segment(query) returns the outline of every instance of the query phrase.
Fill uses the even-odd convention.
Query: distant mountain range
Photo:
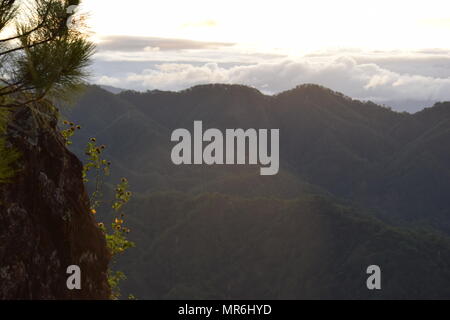
[[[82,159],[85,142],[92,136],[108,146],[106,155],[113,163],[111,179],[127,176],[136,195],[129,208],[134,240],[137,244],[122,264],[130,277],[126,289],[141,298],[409,298],[450,297],[450,147],[450,103],[439,103],[415,114],[399,113],[370,102],[360,102],[318,85],[304,85],[270,97],[246,85],[199,85],[180,92],[150,91],[145,93],[118,90],[116,94],[92,85],[73,108],[65,109],[66,117],[84,127],[75,137],[73,149]],[[202,120],[204,128],[280,128],[280,173],[275,176],[260,176],[256,166],[174,166],[170,159],[170,133],[177,128],[192,128],[194,120]],[[365,268],[371,264],[380,264],[385,278],[383,290],[374,293],[365,287]]]
[[[417,112],[423,110],[424,108],[433,106],[437,101],[429,99],[408,99],[404,99],[378,100],[372,100],[381,106],[393,109],[395,111],[403,112],[405,111],[411,113]],[[113,86],[105,85],[99,85],[101,88],[114,94],[117,94],[123,92],[128,90],[126,89],[118,88]]]
[[[105,90],[114,94],[116,94],[120,93],[127,90],[119,88],[113,86],[105,85],[100,85],[101,88]]]

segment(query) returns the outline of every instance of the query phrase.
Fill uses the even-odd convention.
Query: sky
[[[179,0],[150,1],[142,0],[85,0],[81,11],[89,14],[88,21],[97,50],[92,68],[92,82],[134,90],[181,90],[197,84],[210,83],[237,83],[252,86],[268,94],[275,94],[304,83],[317,83],[355,98],[387,104],[399,110],[415,111],[436,101],[450,100],[450,0],[409,1],[323,0],[306,1],[202,0],[187,1]]]

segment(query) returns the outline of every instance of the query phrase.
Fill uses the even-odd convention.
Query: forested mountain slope
[[[71,121],[83,124],[83,128],[75,138],[73,148],[82,158],[83,146],[90,136],[107,145],[106,157],[112,161],[114,178],[127,175],[135,195],[130,207],[133,240],[140,245],[125,258],[123,266],[129,276],[127,290],[146,298],[392,298],[449,297],[450,286],[448,236],[450,232],[450,174],[450,139],[450,103],[442,103],[416,114],[398,113],[369,102],[361,102],[316,85],[303,85],[275,96],[267,96],[254,89],[236,85],[203,85],[179,92],[152,91],[144,93],[125,91],[115,95],[94,86],[66,114]],[[280,173],[274,176],[260,176],[258,166],[176,166],[172,164],[170,135],[176,128],[186,128],[191,131],[195,120],[203,120],[203,128],[280,128]],[[371,264],[380,264],[385,271],[385,289],[377,294],[365,289],[365,268]]]

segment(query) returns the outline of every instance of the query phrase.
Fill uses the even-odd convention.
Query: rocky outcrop
[[[11,183],[0,184],[0,299],[109,299],[110,289],[107,282],[107,271],[110,255],[103,235],[89,210],[89,201],[81,177],[82,164],[65,146],[64,140],[56,128],[57,118],[51,106],[42,103],[33,110],[27,107],[14,107],[6,138],[7,143],[21,154],[15,166],[18,171]],[[69,265],[78,265],[81,270],[81,289],[68,290],[66,283],[68,278],[67,269]]]

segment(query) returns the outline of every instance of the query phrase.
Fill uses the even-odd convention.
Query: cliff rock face
[[[15,107],[6,137],[7,142],[20,153],[20,159],[16,164],[18,171],[11,183],[0,185],[0,299],[109,299],[110,289],[107,282],[107,269],[110,257],[104,238],[89,210],[88,196],[85,191],[81,176],[82,164],[65,146],[64,140],[56,129],[57,119],[49,107],[42,104],[38,109],[33,111],[26,107]],[[66,283],[69,276],[66,272],[69,265],[78,265],[81,270],[81,290],[68,290]]]

